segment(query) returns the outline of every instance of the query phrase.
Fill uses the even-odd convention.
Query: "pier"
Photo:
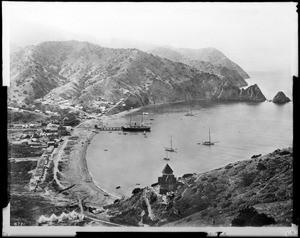
[[[96,128],[97,130],[104,131],[122,131],[122,127],[100,127]]]

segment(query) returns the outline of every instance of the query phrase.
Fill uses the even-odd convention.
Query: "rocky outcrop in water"
[[[262,102],[266,100],[265,96],[263,94],[257,84],[252,85],[245,89],[236,87],[228,83],[222,83],[217,89],[213,91],[212,95],[212,99],[214,100],[229,101],[247,101]]]
[[[283,104],[291,101],[290,98],[289,98],[281,91],[279,91],[274,97],[272,101],[274,103],[279,104]]]

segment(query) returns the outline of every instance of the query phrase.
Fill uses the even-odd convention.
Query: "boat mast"
[[[210,126],[209,129],[209,142],[211,142],[210,133]]]
[[[171,150],[172,148],[172,134],[171,136]]]

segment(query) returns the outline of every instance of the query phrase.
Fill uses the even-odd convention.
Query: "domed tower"
[[[158,177],[158,183],[160,186],[159,194],[166,194],[167,192],[174,191],[176,188],[176,178],[173,174],[173,170],[171,168],[167,163],[162,172],[163,175],[160,177]]]

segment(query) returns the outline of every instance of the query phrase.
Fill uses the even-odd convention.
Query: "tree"
[[[254,207],[249,207],[239,210],[239,212],[238,216],[234,219],[232,221],[232,226],[262,226],[266,225],[275,224],[276,223],[274,218],[270,217],[263,213],[258,213]]]

